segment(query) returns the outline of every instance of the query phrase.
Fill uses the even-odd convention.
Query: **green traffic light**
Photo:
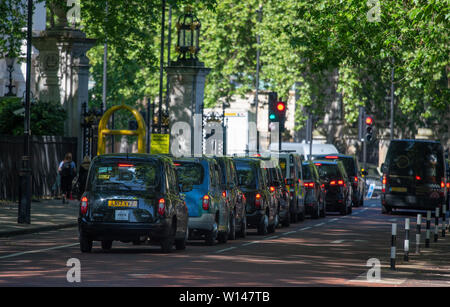
[[[275,114],[270,114],[269,117],[270,120],[274,120],[276,118]]]

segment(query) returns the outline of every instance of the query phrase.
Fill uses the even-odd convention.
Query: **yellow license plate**
[[[407,188],[405,187],[393,187],[392,186],[391,191],[396,192],[407,192]]]
[[[108,207],[123,208],[137,208],[138,204],[138,201],[136,200],[108,200]]]

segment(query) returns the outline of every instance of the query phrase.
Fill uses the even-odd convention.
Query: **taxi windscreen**
[[[138,163],[123,163],[112,162],[108,163],[99,163],[94,165],[90,173],[90,178],[89,182],[91,189],[95,190],[99,189],[106,190],[136,190],[145,191],[149,189],[154,189],[159,186],[160,176],[158,176],[160,167],[157,163],[152,162]]]

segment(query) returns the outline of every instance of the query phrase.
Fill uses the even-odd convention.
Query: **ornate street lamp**
[[[12,88],[16,87],[12,84],[12,73],[14,70],[14,68],[15,58],[8,55],[7,55],[5,59],[6,62],[7,70],[9,73],[9,85],[5,86],[8,88],[8,93],[4,96],[15,96],[12,91]]]
[[[199,39],[201,24],[197,17],[193,14],[190,6],[187,6],[184,11],[184,12],[178,19],[176,24],[177,32],[177,39],[176,50],[179,54],[178,59],[197,59],[197,55],[200,49],[199,46]]]

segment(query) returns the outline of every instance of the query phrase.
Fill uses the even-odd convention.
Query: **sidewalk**
[[[65,204],[62,204],[62,199],[56,199],[52,200],[43,200],[31,203],[31,224],[17,224],[18,212],[18,203],[0,201],[0,237],[7,237],[16,235],[33,233],[77,226],[77,221],[79,206],[79,201],[75,200],[69,201]]]

